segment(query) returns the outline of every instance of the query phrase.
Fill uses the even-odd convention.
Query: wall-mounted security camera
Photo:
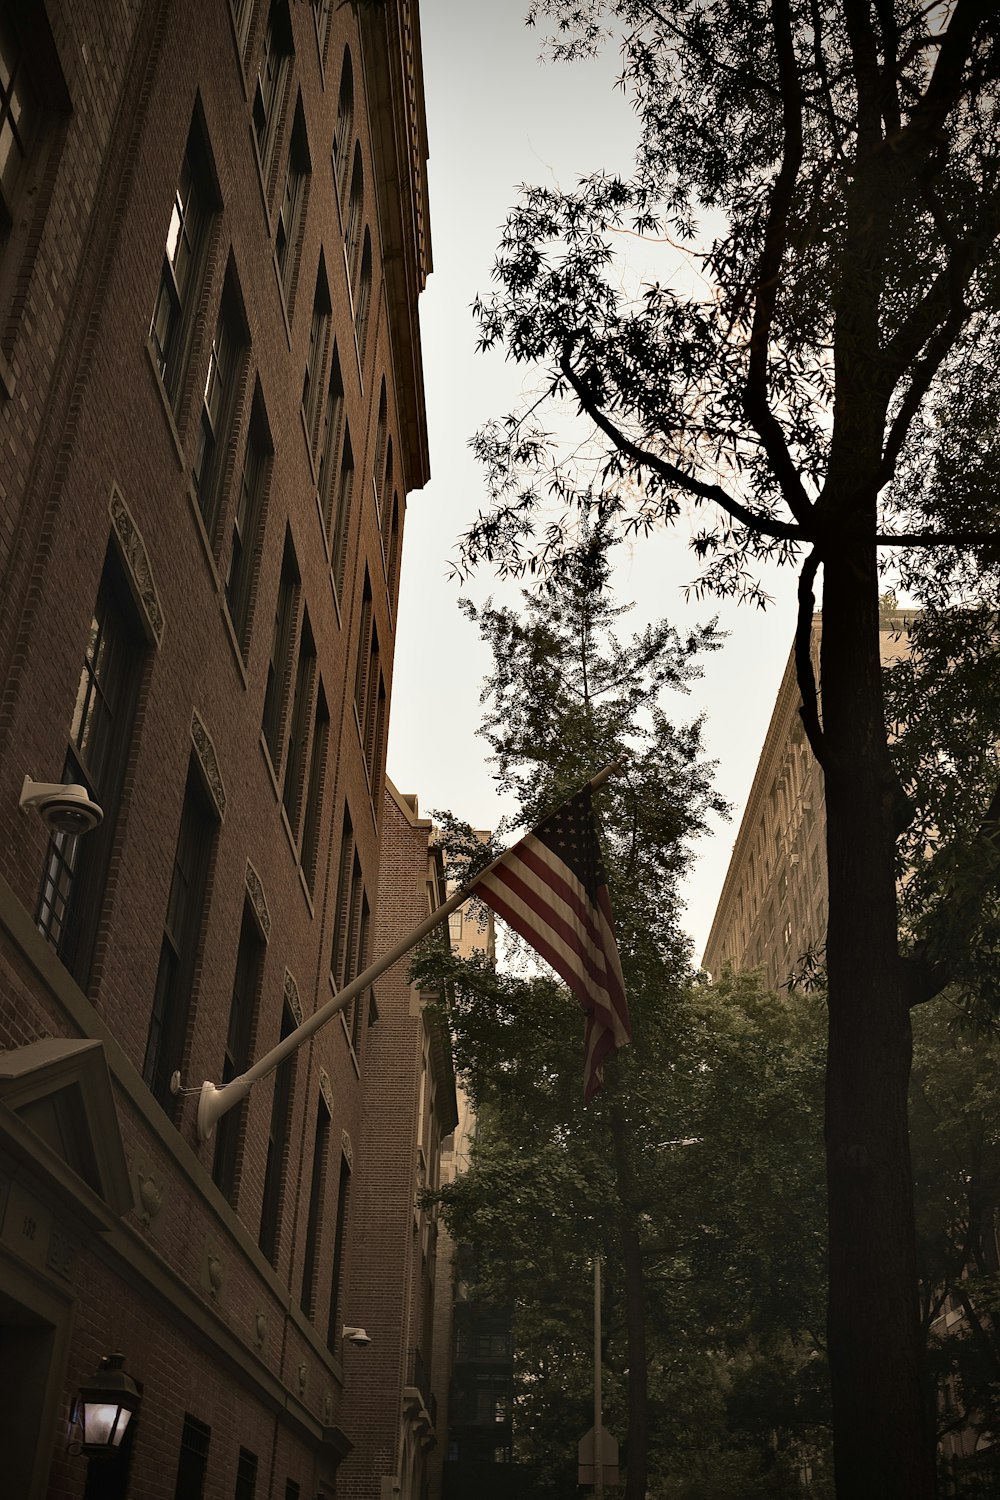
[[[342,1337],[357,1347],[364,1347],[370,1345],[371,1339],[363,1327],[351,1327],[345,1325],[343,1328]]]
[[[19,805],[22,810],[35,809],[50,831],[72,835],[84,834],[96,828],[102,822],[103,810],[89,795],[85,787],[78,784],[69,784],[36,782],[26,775],[21,790]]]

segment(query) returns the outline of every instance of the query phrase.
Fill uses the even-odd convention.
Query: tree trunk
[[[841,1500],[931,1500],[935,1492],[933,1445],[927,1415],[920,1327],[907,1098],[912,1046],[908,997],[898,951],[894,864],[894,798],[884,721],[879,648],[877,578],[873,546],[857,545],[825,560],[821,662],[829,886],[828,942],[829,1032],[825,1129],[829,1204],[829,1344],[833,1402],[836,1491]]]

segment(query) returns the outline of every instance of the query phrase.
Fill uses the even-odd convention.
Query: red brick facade
[[[204,1495],[233,1495],[241,1448],[259,1500],[333,1495],[338,1462],[357,1437],[347,1410],[353,1372],[341,1349],[339,1314],[353,1299],[354,1258],[341,1245],[366,1186],[365,1099],[375,1037],[362,1016],[335,1019],[283,1070],[260,1082],[229,1124],[230,1170],[196,1130],[197,1093],[169,1093],[171,1073],[189,1090],[245,1066],[365,964],[378,918],[384,752],[405,496],[428,478],[415,299],[430,268],[418,27],[414,0],[357,10],[316,0],[2,0],[0,46],[18,85],[0,103],[18,138],[0,189],[0,1330],[26,1371],[24,1407],[3,1417],[19,1497],[83,1497],[88,1480],[72,1406],[77,1387],[115,1349],[143,1390],[121,1495],[174,1497],[185,1416],[209,1429]],[[24,777],[81,781],[106,814],[99,830],[62,843],[19,800]],[[345,1160],[351,1167],[351,1213],[337,1215]]]
[[[339,1492],[353,1500],[419,1500],[427,1494],[427,1459],[433,1445],[441,1440],[432,1372],[437,1252],[437,1213],[420,1205],[421,1190],[437,1186],[442,1142],[457,1125],[455,1084],[447,1032],[408,981],[409,957],[389,969],[374,985],[379,1018],[370,1039],[362,1141],[366,1169],[357,1199],[357,1230],[351,1239],[349,1260],[350,1322],[362,1325],[373,1340],[367,1348],[345,1348],[345,1414],[358,1443],[341,1470]],[[419,817],[415,798],[402,797],[387,783],[382,824],[384,873],[380,888],[377,949],[387,953],[445,899],[440,855],[431,843],[431,822]],[[443,1286],[442,1295],[450,1301],[450,1286]]]

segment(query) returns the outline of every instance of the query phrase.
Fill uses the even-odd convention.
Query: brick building
[[[373,1011],[360,1001],[267,1079],[202,1142],[194,1125],[198,1084],[238,1074],[363,967],[378,920],[385,722],[391,693],[395,600],[406,496],[429,477],[416,300],[430,267],[418,20],[414,0],[356,7],[301,0],[0,0],[0,1335],[5,1488],[20,1497],[330,1497],[340,1462],[358,1440],[355,1354],[340,1338],[364,1287],[348,1246],[369,1166],[362,1147]],[[114,1460],[82,1456],[75,1393],[113,1351],[141,1389],[141,1405]],[[77,836],[19,807],[24,779],[81,785],[104,813],[98,828]]]
[[[373,986],[379,1019],[368,1044],[362,1151],[368,1165],[355,1202],[358,1223],[347,1250],[351,1321],[363,1325],[373,1342],[366,1348],[344,1348],[351,1377],[346,1392],[345,1419],[356,1436],[355,1447],[341,1470],[339,1493],[353,1500],[422,1500],[428,1492],[428,1459],[439,1439],[438,1390],[433,1376],[435,1299],[439,1289],[437,1213],[420,1204],[422,1190],[439,1186],[442,1146],[459,1122],[448,1026],[408,980],[409,956],[384,973]],[[433,841],[432,821],[420,817],[416,797],[401,795],[387,782],[382,823],[383,873],[379,894],[377,951],[388,952],[445,899],[443,860]]]

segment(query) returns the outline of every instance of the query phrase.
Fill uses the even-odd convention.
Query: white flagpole
[[[594,1486],[594,1500],[604,1500],[604,1461],[602,1435],[602,1366],[601,1297],[601,1261],[599,1255],[595,1255],[593,1268],[594,1280]]]
[[[477,882],[505,858],[509,851],[505,851],[450,897],[387,953],[379,958],[303,1022],[245,1072],[221,1087],[207,1081],[201,1085],[197,1114],[197,1134],[200,1141],[207,1140],[221,1117],[246,1098],[252,1086],[272,1071],[352,1000],[474,894]],[[594,790],[609,779],[623,762],[617,760],[604,768],[588,784]]]

